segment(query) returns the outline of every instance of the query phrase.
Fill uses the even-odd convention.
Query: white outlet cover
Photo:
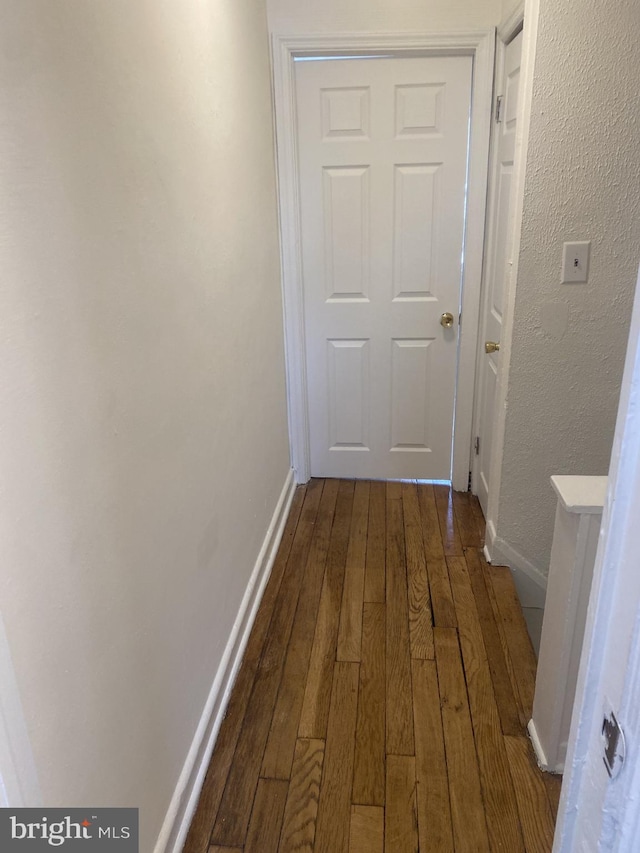
[[[576,242],[565,242],[563,245],[563,253],[561,283],[584,283],[588,281],[590,249],[590,241],[578,241]]]

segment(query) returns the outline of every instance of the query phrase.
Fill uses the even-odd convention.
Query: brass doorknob
[[[487,341],[485,344],[485,353],[489,354],[500,351],[500,343],[498,342]]]
[[[445,328],[449,328],[453,327],[454,321],[454,317],[452,313],[446,312],[441,315],[440,324]]]

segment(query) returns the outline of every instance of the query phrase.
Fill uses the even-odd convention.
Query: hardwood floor
[[[544,853],[551,850],[561,782],[537,768],[525,727],[532,709],[536,661],[509,569],[487,566],[482,554],[483,518],[476,498],[441,485],[315,480],[297,490],[281,544],[235,684],[183,853],[368,853]]]

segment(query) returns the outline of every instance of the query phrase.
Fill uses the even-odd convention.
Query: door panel
[[[407,448],[416,451],[428,452],[432,443],[432,432],[430,422],[430,402],[429,397],[430,379],[433,369],[431,358],[433,350],[429,348],[433,340],[397,340],[392,341],[391,436],[391,451],[400,451]]]
[[[301,61],[296,63],[297,136],[300,180],[306,355],[312,476],[449,479],[457,362],[472,62],[470,57],[420,57]],[[444,329],[439,323],[443,311],[454,314],[454,328]]]
[[[501,342],[505,291],[510,276],[513,225],[512,218],[512,183],[518,110],[522,32],[506,46],[503,68],[498,87],[503,96],[500,121],[495,128],[489,212],[489,223],[484,282],[485,293],[483,302],[482,341]],[[475,466],[473,487],[487,518],[492,457],[493,429],[495,418],[495,401],[501,355],[499,351],[493,354],[480,354],[478,420],[476,433],[479,437],[479,457]]]
[[[368,168],[340,168],[323,168],[323,189],[325,273],[327,300],[352,299],[368,299],[370,246],[369,241],[369,225],[370,201]]]
[[[433,289],[435,260],[433,240],[435,228],[434,217],[434,204],[436,196],[436,183],[439,163],[410,166],[395,166],[394,230],[394,299],[427,299],[434,296]]]
[[[367,450],[369,445],[368,430],[370,417],[369,368],[369,340],[328,340],[329,422],[330,448],[334,450]]]

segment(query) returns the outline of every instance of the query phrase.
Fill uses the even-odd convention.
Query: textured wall
[[[412,30],[431,32],[489,27],[499,23],[501,14],[501,0],[322,0],[267,0],[270,30],[280,34],[295,33],[354,31],[389,32]]]
[[[589,0],[574,5],[542,0],[537,52],[515,314],[497,534],[542,572],[547,573],[553,529],[555,498],[548,481],[551,474],[607,474],[631,308],[640,251],[640,15],[636,0],[621,0],[613,5]],[[563,241],[592,240],[589,284],[559,285]]]
[[[185,760],[248,581],[289,469],[267,26],[262,0],[0,0],[0,496],[0,601],[46,805],[127,805],[140,807],[143,853],[151,850]]]

